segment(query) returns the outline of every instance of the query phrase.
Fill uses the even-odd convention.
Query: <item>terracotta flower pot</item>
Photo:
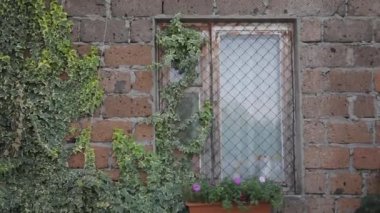
[[[243,213],[271,213],[271,205],[268,203],[259,203],[258,205],[250,206],[246,207],[249,209],[245,210],[241,210],[237,207],[233,207],[232,209],[227,209],[223,208],[221,204],[197,203],[186,203],[187,207],[188,205],[189,211],[191,213]]]

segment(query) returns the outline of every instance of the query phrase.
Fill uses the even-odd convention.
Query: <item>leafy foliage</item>
[[[156,152],[147,152],[130,137],[117,130],[114,135],[114,150],[121,172],[120,182],[113,182],[101,172],[96,170],[94,162],[95,158],[94,152],[90,145],[90,130],[84,130],[77,140],[74,148],[67,149],[64,138],[68,131],[69,124],[80,117],[90,114],[100,103],[103,95],[96,71],[99,64],[99,60],[95,50],[83,57],[79,57],[71,45],[70,34],[72,24],[60,5],[55,0],[4,0],[1,5],[0,42],[0,123],[0,212],[178,212],[183,208],[181,183],[193,177],[190,166],[191,158],[200,152],[211,122],[211,106],[207,103],[200,112],[183,121],[176,112],[185,89],[192,84],[197,76],[195,69],[203,41],[198,32],[183,27],[177,18],[173,20],[169,28],[161,33],[158,39],[166,54],[162,66],[174,66],[182,71],[184,78],[177,82],[166,86],[162,93],[165,105],[162,111],[153,116],[151,120],[156,130]],[[85,167],[82,171],[69,169],[66,164],[68,156],[83,151],[85,158]],[[197,123],[197,137],[187,140],[181,139],[181,133],[190,125]]]
[[[363,197],[361,202],[361,206],[354,212],[356,213],[373,213],[380,212],[380,195],[368,195],[364,197]]]
[[[282,202],[282,188],[278,184],[274,182],[269,180],[260,182],[258,178],[252,178],[244,181],[240,182],[240,180],[237,182],[230,179],[225,179],[216,185],[210,184],[207,180],[203,180],[199,181],[200,186],[198,190],[194,190],[194,185],[186,185],[184,188],[185,199],[189,202],[214,203],[222,203],[224,208],[232,208],[233,205],[237,205],[241,208],[245,208],[249,205],[256,205],[260,202],[269,202],[273,207],[277,208],[281,206]]]
[[[82,58],[78,57],[76,51],[72,49],[71,43],[69,38],[71,25],[61,7],[53,1],[50,5],[46,5],[44,0],[29,1],[25,0],[10,1],[4,0],[0,9],[0,13],[3,20],[0,24],[1,29],[0,42],[2,46],[0,54],[0,77],[2,81],[0,87],[1,144],[0,148],[1,156],[6,158],[11,157],[23,156],[23,160],[35,152],[45,150],[45,154],[56,159],[61,149],[62,140],[67,132],[67,124],[74,119],[94,110],[99,104],[103,93],[99,86],[96,71],[99,61],[94,51],[89,55]]]
[[[108,208],[110,204],[108,199],[112,185],[106,176],[91,168],[84,170],[69,170],[66,165],[67,157],[71,152],[65,148],[64,137],[68,131],[68,126],[73,120],[90,113],[100,104],[103,93],[100,87],[97,72],[99,61],[95,51],[84,57],[79,57],[72,48],[70,38],[71,24],[61,6],[55,1],[35,0],[3,0],[0,7],[0,15],[3,19],[0,23],[0,80],[0,147],[0,206],[1,212],[87,212],[100,211]],[[80,138],[83,144],[89,143],[89,137],[87,133]],[[90,153],[88,157],[88,166],[94,160]]]
[[[175,64],[178,69],[181,69],[184,76],[180,81],[168,84],[162,91],[161,95],[164,106],[162,110],[154,115],[151,120],[155,128],[155,136],[156,152],[146,152],[141,145],[136,144],[132,138],[123,134],[121,130],[117,130],[114,135],[114,150],[121,172],[120,185],[121,199],[128,203],[123,211],[132,212],[179,212],[184,207],[183,202],[182,183],[192,180],[194,176],[191,166],[191,161],[194,155],[199,154],[208,135],[212,116],[210,103],[206,103],[201,110],[185,120],[181,119],[178,113],[178,108],[182,97],[186,88],[193,84],[197,76],[195,70],[203,41],[199,33],[195,30],[184,28],[180,22],[178,16],[171,21],[170,26],[158,35],[158,42],[165,52],[163,63],[160,67],[171,66]],[[196,122],[196,137],[188,140],[183,138],[183,133],[188,127]]]

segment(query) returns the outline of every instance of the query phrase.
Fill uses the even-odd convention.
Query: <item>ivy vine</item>
[[[194,177],[190,163],[193,156],[199,154],[208,135],[212,117],[210,104],[206,103],[198,113],[183,121],[177,112],[186,88],[192,85],[197,76],[195,70],[203,41],[199,32],[183,27],[178,17],[174,18],[169,26],[158,35],[158,43],[163,48],[165,55],[159,67],[173,67],[181,72],[183,77],[180,81],[167,84],[161,94],[164,108],[149,119],[155,128],[155,136],[156,152],[147,152],[130,136],[126,135],[120,130],[115,131],[113,139],[113,150],[120,169],[120,181],[112,182],[110,178],[95,168],[95,156],[90,144],[90,130],[84,130],[77,139],[74,147],[68,149],[64,140],[71,122],[90,114],[100,105],[103,94],[97,73],[99,58],[95,50],[81,58],[73,49],[70,39],[72,23],[67,19],[67,15],[55,0],[3,0],[0,7],[0,15],[3,19],[0,23],[0,97],[0,212],[179,212],[183,207],[181,186]],[[70,154],[83,152],[85,157],[85,169],[75,170],[67,168],[67,160]],[[196,124],[197,138],[185,139],[180,135],[192,124]],[[177,152],[184,153],[178,156]]]
[[[86,56],[80,57],[72,47],[70,38],[72,23],[67,19],[67,15],[56,1],[34,0],[3,0],[0,7],[0,16],[2,20],[0,24],[0,125],[0,212],[90,212],[95,209],[101,209],[110,205],[104,202],[110,192],[111,182],[103,175],[93,169],[77,170],[71,170],[66,167],[67,157],[71,154],[71,150],[66,148],[64,138],[68,131],[69,124],[77,118],[90,114],[100,103],[104,92],[99,85],[97,70],[99,59],[95,50]],[[81,140],[85,140],[88,135],[84,134]]]
[[[142,146],[137,144],[132,138],[123,134],[121,130],[116,130],[114,137],[114,152],[121,170],[120,191],[126,191],[131,190],[123,200],[128,200],[129,204],[124,211],[135,212],[180,212],[183,208],[182,185],[192,180],[194,176],[191,163],[194,156],[200,154],[204,143],[209,133],[212,116],[210,103],[206,102],[200,111],[194,114],[189,119],[182,119],[177,112],[186,88],[192,85],[197,77],[196,68],[200,54],[200,49],[204,42],[199,32],[189,28],[185,28],[180,21],[179,16],[176,16],[167,28],[157,35],[158,44],[164,51],[162,63],[155,67],[163,68],[172,67],[178,69],[183,76],[179,81],[170,83],[163,88],[160,95],[163,107],[161,111],[152,116],[151,121],[155,128],[155,138],[156,152],[145,152]],[[196,123],[196,137],[189,139],[183,138],[183,132]]]

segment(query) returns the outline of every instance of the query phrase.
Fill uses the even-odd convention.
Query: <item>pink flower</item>
[[[194,192],[198,192],[202,189],[201,188],[200,184],[196,183],[195,183],[193,184],[192,185],[192,189]]]
[[[234,178],[233,176],[233,181],[236,185],[240,185],[241,184],[241,180],[240,176],[235,176]]]
[[[264,183],[266,180],[267,179],[263,176],[260,176],[259,178],[259,182]]]

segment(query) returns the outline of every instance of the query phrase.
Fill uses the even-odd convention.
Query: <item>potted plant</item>
[[[272,208],[277,208],[281,206],[282,202],[282,189],[278,183],[268,180],[264,177],[256,177],[244,180],[238,176],[237,177],[224,179],[216,184],[211,184],[206,180],[202,180],[186,185],[184,191],[184,197],[186,200],[186,204],[189,209],[190,213],[237,213],[242,211],[249,213],[267,213],[271,212]]]

